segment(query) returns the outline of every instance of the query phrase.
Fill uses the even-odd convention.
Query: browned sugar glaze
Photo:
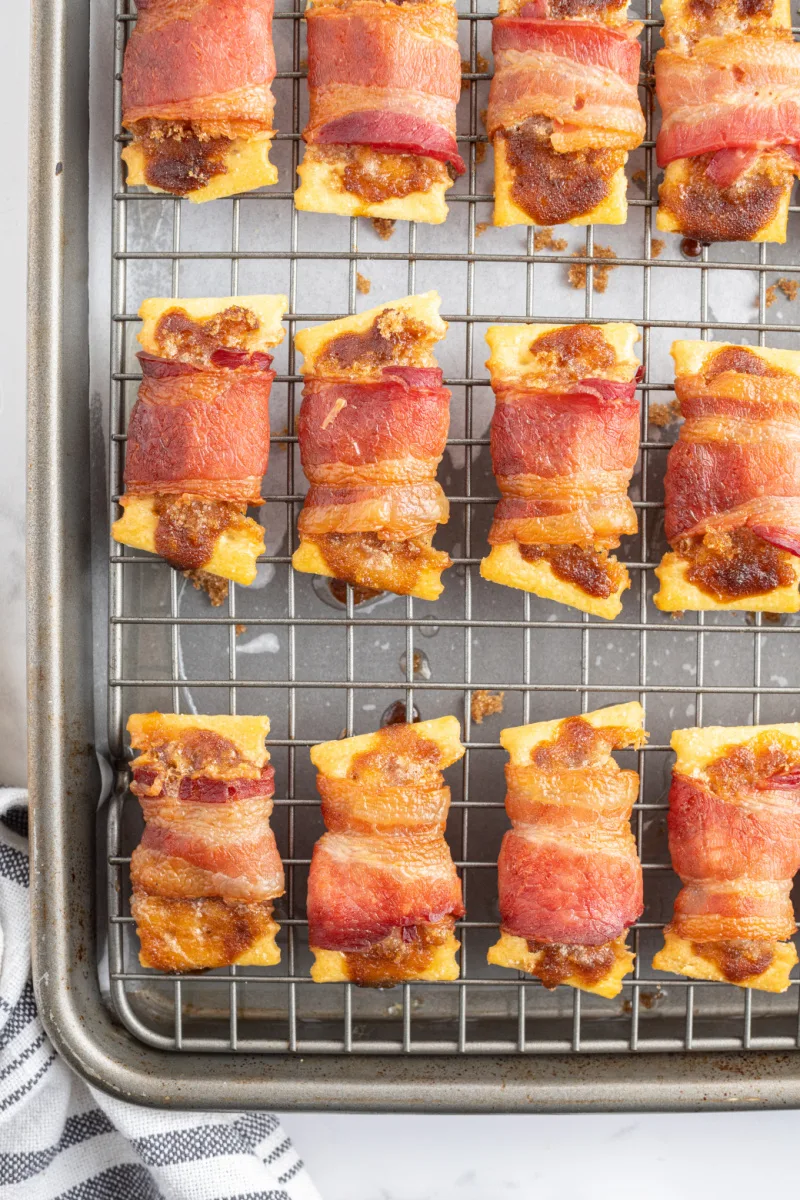
[[[206,318],[191,318],[184,309],[177,306],[166,311],[157,321],[154,333],[154,339],[161,356],[178,359],[201,367],[209,367],[211,355],[220,348],[235,349],[245,349],[249,338],[260,329],[260,321],[254,312],[240,305],[233,305]]]
[[[774,158],[762,158],[758,164],[730,186],[722,189],[706,176],[706,169],[713,155],[704,154],[690,160],[688,182],[674,186],[662,184],[659,191],[659,206],[673,215],[683,233],[702,242],[752,240],[759,231],[775,217],[783,191],[792,174],[789,166]]]
[[[165,971],[185,971],[187,959],[197,962],[198,952],[201,946],[204,960],[197,969],[232,964],[272,929],[273,901],[232,904],[212,897],[201,900],[168,899],[133,893],[134,910],[137,898],[147,899],[147,908],[136,911],[137,931],[140,940],[142,957],[155,968]]]
[[[719,0],[690,0],[689,7],[691,13],[704,22],[709,22],[722,11],[733,10],[741,21],[746,21],[758,16],[769,17],[773,9],[773,0],[726,0],[721,5]]]
[[[358,606],[374,598],[382,593],[378,590],[356,584],[352,586],[353,605]],[[334,598],[342,604],[347,604],[347,581],[339,579],[329,579],[329,589]]]
[[[548,19],[554,19],[583,17],[587,19],[596,19],[624,8],[627,0],[549,0],[548,9]]]
[[[350,980],[360,986],[369,987],[389,987],[400,981],[418,979],[431,968],[436,951],[446,942],[454,928],[454,919],[450,916],[434,924],[426,923],[396,929],[386,938],[363,951],[345,953],[346,970]]]
[[[142,146],[145,158],[145,177],[148,184],[175,195],[183,196],[206,185],[213,177],[227,173],[226,156],[233,140],[225,136],[210,136],[194,123],[186,121],[168,121],[147,117],[134,125],[133,132]]]
[[[372,532],[345,534],[324,534],[313,539],[337,581],[359,585],[374,594],[387,590],[403,596],[412,592],[424,569],[444,569],[450,565],[450,557],[444,552],[435,550],[423,540],[384,540]]]
[[[152,765],[157,765],[159,770],[177,777],[201,774],[210,770],[216,778],[236,778],[241,771],[244,760],[236,743],[213,730],[199,728],[182,730],[177,737],[166,734],[151,733],[146,750],[147,761]]]
[[[535,974],[547,989],[551,990],[571,979],[577,979],[588,986],[595,985],[608,975],[613,968],[616,956],[615,947],[611,944],[596,946],[586,946],[574,944],[550,944],[528,941],[528,948],[533,953],[542,953],[535,968]]]
[[[551,146],[552,123],[538,118],[532,118],[511,129],[503,131],[508,162],[514,173],[511,195],[515,203],[539,225],[552,225],[562,223],[591,211],[608,195],[610,179],[624,161],[623,152],[606,149],[590,149],[560,154]]]
[[[528,350],[537,356],[538,363],[544,371],[553,375],[556,383],[561,376],[571,381],[595,375],[601,371],[613,368],[617,362],[615,351],[607,342],[601,329],[594,326],[578,324],[553,330],[540,335],[531,342]]]
[[[750,529],[743,527],[729,532],[710,531],[701,538],[682,539],[677,545],[678,553],[690,563],[687,579],[704,592],[724,602],[767,593],[778,587],[792,586],[795,577],[790,554],[765,541]],[[704,370],[704,377],[709,382],[723,373],[736,372],[761,377],[781,376],[781,371],[744,347],[726,347],[715,354]]]
[[[440,177],[439,164],[434,160],[424,156],[375,150],[368,146],[338,146],[333,149],[337,159],[346,163],[341,177],[344,189],[370,203],[376,203],[395,198],[400,199],[417,192],[427,192]]]
[[[440,770],[442,755],[439,745],[433,740],[422,737],[409,724],[392,724],[380,729],[377,745],[353,757],[348,773],[348,779],[372,789],[410,785],[431,784],[432,780],[438,786],[439,782],[434,773]]]
[[[173,567],[183,570],[196,570],[205,566],[212,556],[216,541],[222,532],[238,522],[247,508],[241,503],[211,499],[188,494],[176,495],[157,495],[154,500],[154,510],[158,518],[155,533],[155,546],[157,553]]]
[[[760,975],[769,968],[774,959],[775,943],[749,939],[737,939],[723,942],[692,942],[692,948],[700,956],[714,963],[728,982],[741,983],[750,978]]]
[[[579,588],[589,596],[605,599],[614,593],[624,578],[623,569],[615,560],[609,558],[606,551],[597,551],[590,547],[584,547],[573,544],[565,545],[531,545],[519,544],[520,553],[524,560],[531,563],[541,560],[549,562],[553,572],[558,578]]]
[[[378,314],[370,327],[362,332],[343,333],[330,339],[316,361],[315,371],[319,374],[351,370],[356,367],[368,369],[391,365],[402,360],[403,355],[430,337],[430,329],[426,324],[399,310],[385,309]]]

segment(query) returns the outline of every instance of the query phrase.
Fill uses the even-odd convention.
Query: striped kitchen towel
[[[90,1088],[57,1057],[38,1017],[31,978],[28,896],[27,793],[20,789],[0,789],[0,1196],[5,1200],[164,1200],[320,1200],[319,1194],[275,1115],[267,1113],[230,1114],[164,1113],[132,1105]]]

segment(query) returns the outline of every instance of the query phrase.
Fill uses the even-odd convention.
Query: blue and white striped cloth
[[[31,978],[28,894],[27,794],[23,789],[0,789],[0,1198],[8,1200],[320,1200],[319,1194],[274,1113],[227,1114],[163,1113],[125,1103],[88,1087],[58,1058],[38,1018]]]

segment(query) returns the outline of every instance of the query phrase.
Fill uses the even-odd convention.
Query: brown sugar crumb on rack
[[[479,118],[482,125],[485,129],[487,118],[488,112],[488,108],[484,108],[479,111]]]
[[[488,70],[488,60],[479,52],[476,56],[475,73],[485,74]],[[469,60],[462,59],[461,68],[463,74],[467,74],[472,73],[472,68]],[[471,87],[472,80],[462,78],[461,85],[462,90],[467,90]]]
[[[794,301],[797,297],[800,285],[797,280],[784,278],[777,280],[777,286],[784,295],[790,301]]]
[[[247,626],[244,624],[235,624],[235,633],[237,637],[243,634],[247,631]]]
[[[594,265],[593,278],[593,290],[601,294],[606,292],[608,285],[610,273],[614,268],[614,264],[609,262]],[[585,289],[587,278],[587,264],[575,264],[568,268],[568,280],[571,286],[577,290]],[[610,260],[616,258],[616,252],[610,247],[595,245],[594,250],[594,258]],[[575,251],[572,257],[583,257],[583,251]]]
[[[486,141],[480,141],[475,143],[475,159],[477,164],[481,163],[485,160],[488,144]]]
[[[372,217],[370,219],[374,230],[381,240],[387,240],[392,237],[396,223],[394,219]]]
[[[771,285],[766,288],[765,297],[765,307],[769,308],[777,301],[777,289],[775,285]],[[755,302],[756,306],[759,305],[758,297]]]
[[[548,249],[557,252],[561,252],[567,248],[568,242],[566,238],[554,238],[552,228],[548,227],[544,227],[534,232],[534,249],[538,251]]]
[[[644,185],[646,184],[646,171],[640,168],[633,172],[631,177],[632,181]]]
[[[486,221],[481,221],[476,224],[475,229],[475,233],[477,237],[481,236],[489,228],[490,222]]]
[[[196,590],[204,591],[208,594],[211,605],[215,607],[221,606],[227,598],[229,589],[229,584],[228,580],[201,569],[183,570],[184,577],[188,579]]]
[[[664,240],[659,238],[654,238],[651,242],[651,258],[658,258],[663,253],[666,244]]]
[[[649,423],[659,428],[665,428],[674,422],[677,418],[679,414],[679,406],[676,400],[665,403],[652,403],[649,405],[648,416]]]
[[[356,274],[356,288],[359,293],[365,295],[369,294],[372,285],[370,279],[358,272]]]
[[[472,721],[481,725],[486,717],[502,713],[504,706],[504,692],[492,692],[480,689],[473,692],[470,709]]]

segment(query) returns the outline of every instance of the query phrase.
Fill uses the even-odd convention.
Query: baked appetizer
[[[300,544],[291,561],[296,570],[331,577],[364,588],[435,600],[442,592],[441,572],[451,565],[448,555],[431,547],[436,524],[448,522],[449,504],[435,476],[446,445],[450,392],[442,386],[442,374],[433,355],[433,345],[444,337],[448,325],[438,315],[440,297],[432,291],[299,332],[294,342],[303,356],[304,393],[297,427],[302,466],[311,485],[298,521]]]
[[[676,900],[671,923],[665,928],[665,945],[652,960],[654,968],[698,979],[717,980],[766,991],[783,992],[789,985],[789,974],[799,957],[790,939],[796,930],[790,895],[793,877],[800,867],[800,723],[766,726],[695,728],[675,731],[670,742],[677,755],[669,797],[668,830],[672,864],[684,885]]]
[[[308,50],[309,121],[302,135],[307,147],[298,173],[302,182],[294,195],[296,208],[307,211],[442,223],[448,212],[444,194],[465,167],[456,144],[456,105],[461,91],[461,60],[457,40],[457,18],[454,0],[416,0],[412,3],[386,3],[381,0],[310,0],[306,9]]]
[[[639,336],[634,325],[610,323],[602,326],[506,325],[489,326],[486,337],[492,352],[488,362],[496,404],[491,426],[491,450],[494,470],[501,494],[489,535],[491,550],[480,566],[482,577],[612,620],[621,610],[621,593],[631,585],[628,571],[607,551],[619,545],[621,536],[637,532],[636,514],[627,493],[639,448],[639,404],[635,393],[641,370],[633,348]]]
[[[137,0],[138,19],[129,40],[124,59],[122,95],[122,124],[132,135],[132,141],[123,151],[128,185],[140,185],[200,202],[244,192],[278,181],[277,169],[269,162],[274,105],[271,84],[276,72],[272,35],[273,0]]]
[[[112,525],[112,535],[122,544],[158,554],[208,592],[213,605],[221,604],[227,594],[229,580],[249,585],[255,577],[257,556],[265,551],[262,526],[245,515],[248,505],[262,505],[260,490],[269,455],[269,396],[274,375],[270,350],[285,336],[280,321],[289,304],[283,295],[189,300],[149,299],[138,310],[144,324],[139,334],[142,381],[128,428],[122,517]]]
[[[656,91],[663,115],[657,142],[657,162],[666,171],[659,192],[657,228],[706,242],[722,241],[785,242],[790,195],[795,174],[800,173],[800,46],[792,40],[790,0],[716,0],[700,3],[695,0],[664,0],[662,6],[664,47],[655,58]]]
[[[653,601],[664,611],[716,609],[775,612],[800,612],[800,352],[699,341],[676,341],[672,347],[676,376],[675,388],[684,420],[678,441],[669,451],[665,484],[665,534],[672,548],[655,571],[661,586]]]
[[[318,745],[311,750],[327,831],[314,847],[308,883],[309,944],[316,960],[310,972],[315,982],[351,981],[363,986],[384,987],[403,981],[457,979],[455,920],[463,915],[461,884],[443,835],[451,794],[440,773],[463,756],[458,719],[449,716],[412,724],[387,725],[376,732]]]
[[[504,729],[499,738],[508,753],[506,809],[514,827],[503,838],[498,864],[501,937],[488,953],[488,962],[532,974],[551,990],[562,983],[609,998],[617,995],[634,962],[624,932],[643,912],[642,872],[629,820],[640,786],[637,772],[620,769],[610,752],[644,744],[642,706],[632,702],[569,718]]]
[[[132,792],[138,797],[146,823],[143,838],[131,857],[132,911],[141,945],[141,966],[180,972],[233,965],[273,965],[281,959],[275,939],[279,928],[273,917],[273,900],[284,893],[284,872],[269,821],[273,806],[274,773],[265,744],[270,725],[267,717],[237,716],[181,716],[156,712],[131,715],[127,726],[133,750],[140,752],[132,763]]]
[[[626,0],[500,0],[499,15],[493,22],[492,45],[495,62],[487,116],[487,131],[496,155],[494,225],[623,224],[627,215],[625,164],[630,150],[640,145],[645,135],[645,122],[638,96],[641,23],[628,22]]]

